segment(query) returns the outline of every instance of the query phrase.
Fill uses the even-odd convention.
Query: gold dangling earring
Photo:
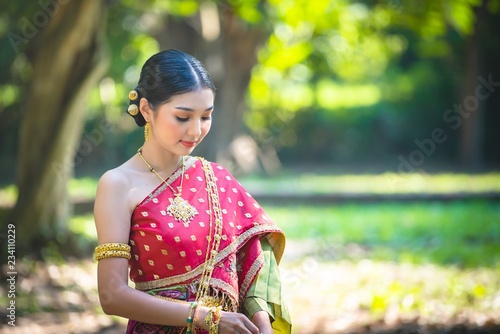
[[[150,124],[147,122],[144,128],[144,135],[145,141],[148,141],[149,140],[150,132]]]

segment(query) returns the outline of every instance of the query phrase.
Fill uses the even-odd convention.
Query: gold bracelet
[[[190,308],[188,316],[186,321],[187,323],[187,329],[186,334],[192,334],[195,329],[194,319],[193,321],[194,316],[193,316],[196,311],[198,304],[197,302],[191,302],[190,304]]]
[[[128,244],[120,243],[107,243],[99,245],[95,248],[95,258],[98,262],[100,259],[114,257],[126,258],[127,260],[131,258],[130,252],[131,248]]]
[[[199,311],[199,309],[201,308],[197,307],[194,312],[193,315],[193,328],[196,329],[196,325],[198,321]],[[197,304],[200,306],[203,304],[199,303]]]
[[[218,334],[218,327],[221,317],[221,306],[217,306],[217,307],[213,306],[212,308],[211,306],[207,314],[204,319],[204,323],[208,326],[209,332],[209,334]]]
[[[97,246],[95,249],[96,252],[103,251],[113,250],[126,251],[130,252],[132,250],[131,249],[130,245],[123,243],[105,243]]]

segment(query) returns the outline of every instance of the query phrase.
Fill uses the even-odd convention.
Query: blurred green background
[[[349,0],[233,0],[219,1],[169,0],[125,1],[44,0],[26,3],[0,1],[0,121],[0,211],[3,275],[7,273],[7,224],[15,225],[18,277],[18,308],[20,324],[33,331],[78,333],[123,332],[123,321],[103,316],[95,296],[95,266],[90,262],[96,238],[91,212],[98,176],[128,159],[143,143],[143,133],[126,113],[128,91],[136,86],[142,63],[157,51],[175,47],[193,55],[204,63],[218,87],[213,129],[195,154],[225,164],[259,201],[288,236],[289,244],[282,269],[297,333],[440,331],[456,328],[494,332],[500,325],[500,186],[500,62],[500,0],[353,1]],[[2,287],[0,300],[8,302],[6,291]],[[320,308],[318,296],[329,296],[324,303]]]

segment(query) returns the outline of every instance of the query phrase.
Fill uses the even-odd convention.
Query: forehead
[[[213,106],[214,100],[214,92],[210,89],[200,89],[202,90],[191,91],[186,93],[175,95],[165,104],[173,108],[177,107],[181,107],[196,110],[205,110]]]

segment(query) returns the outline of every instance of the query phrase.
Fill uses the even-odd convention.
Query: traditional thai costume
[[[160,298],[176,301],[197,301],[206,306],[221,306],[224,311],[241,312],[251,318],[254,313],[261,310],[267,311],[270,315],[275,333],[291,333],[291,328],[288,311],[282,296],[278,264],[284,251],[285,239],[283,233],[271,220],[260,206],[232,175],[223,167],[200,158],[188,157],[184,163],[185,171],[177,170],[145,198],[132,213],[130,238],[131,256],[129,263],[131,280],[135,283],[135,288]],[[148,324],[130,320],[127,329],[127,334],[152,333],[184,333],[186,328]],[[182,182],[182,198],[193,207],[195,212],[188,219],[176,217],[170,209],[175,200],[175,194],[170,190],[179,186]],[[197,333],[207,333],[199,328]]]

